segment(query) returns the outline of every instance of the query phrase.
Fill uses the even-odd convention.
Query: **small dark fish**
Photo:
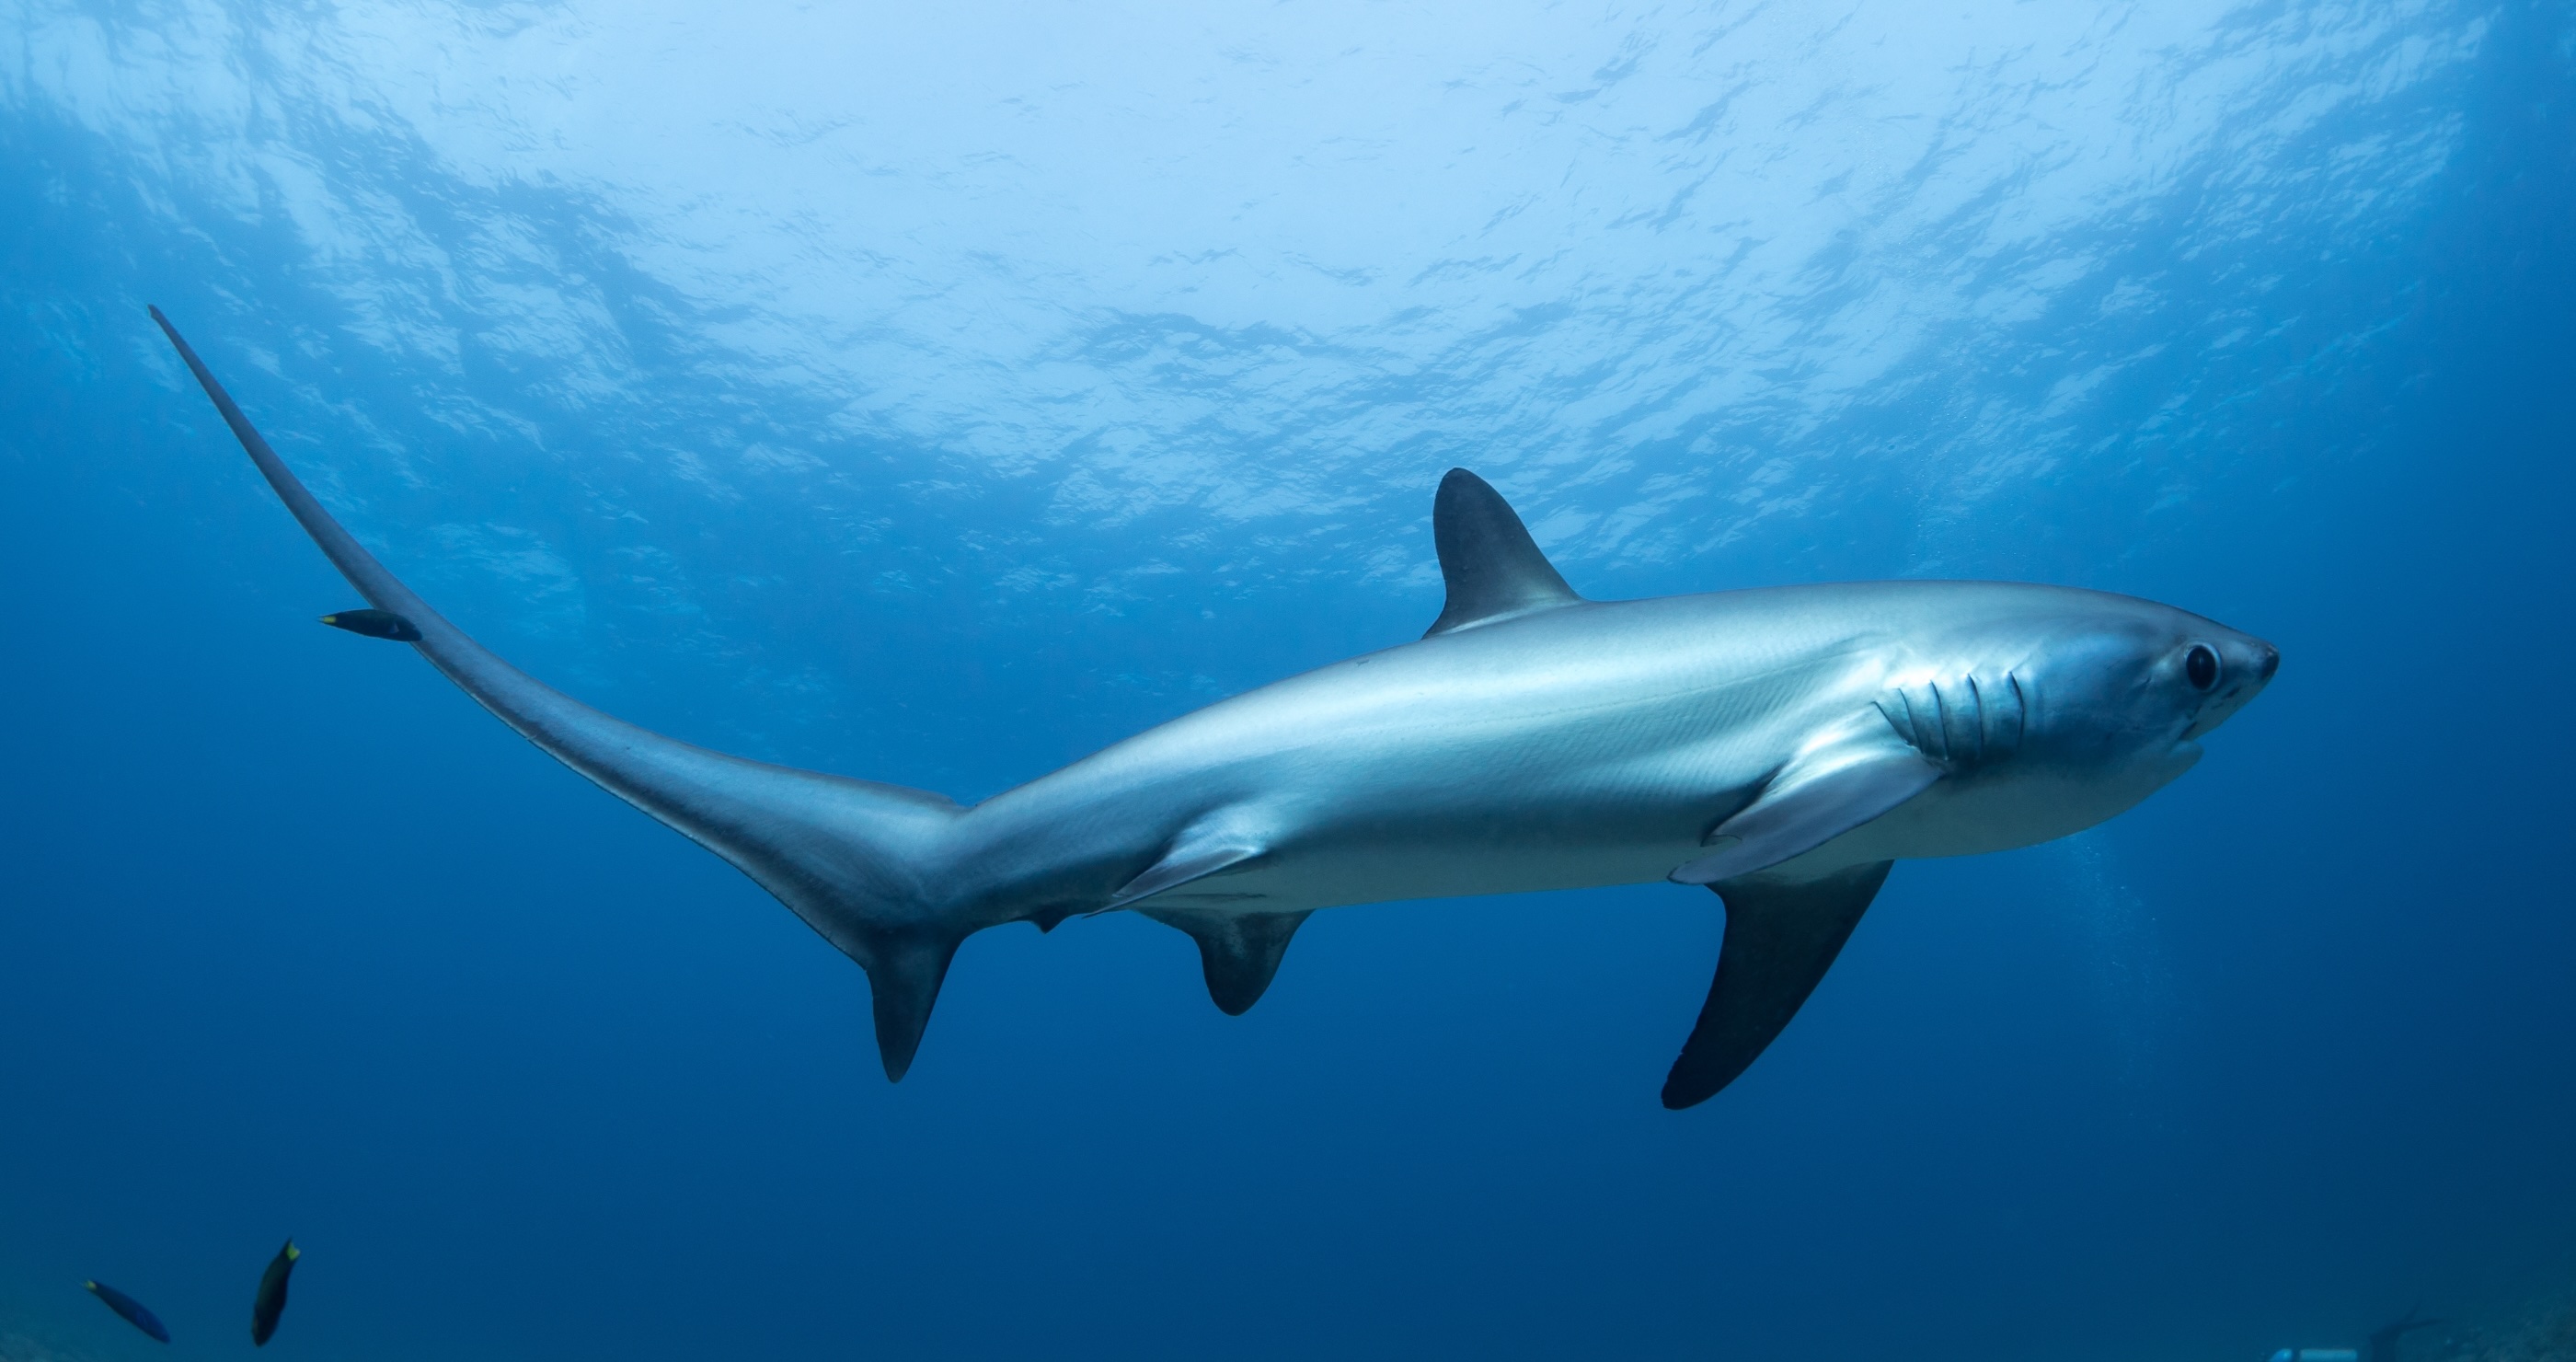
[[[423,637],[417,627],[404,616],[379,609],[367,608],[339,612],[319,617],[321,622],[336,628],[370,637],[403,642],[418,642]]]
[[[254,1305],[252,1336],[255,1345],[264,1345],[274,1334],[287,1301],[288,1279],[301,1253],[290,1238],[272,1260],[263,1274]]]
[[[93,1280],[85,1282],[85,1287],[119,1316],[155,1340],[165,1343],[170,1342],[170,1336],[165,1327],[149,1309],[122,1292]]]

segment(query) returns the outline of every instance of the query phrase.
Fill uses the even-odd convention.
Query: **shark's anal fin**
[[[1831,966],[1888,875],[1892,862],[1875,862],[1804,883],[1740,880],[1710,885],[1725,903],[1726,920],[1721,954],[1711,987],[1693,1032],[1670,1071],[1660,1097],[1665,1108],[1679,1110],[1705,1101],[1739,1076],[1783,1030]]]
[[[1455,467],[1445,475],[1435,498],[1434,535],[1447,593],[1443,612],[1426,632],[1426,637],[1557,607],[1579,604],[1581,600],[1538,548],[1521,520],[1499,493],[1475,473]]]
[[[1198,945],[1209,994],[1219,1009],[1231,1017],[1243,1014],[1256,1003],[1273,980],[1295,931],[1310,914],[1306,911],[1266,913],[1197,909],[1139,909],[1143,915],[1189,934]]]
[[[1752,874],[1798,856],[1897,807],[1939,780],[1944,771],[1910,748],[1886,742],[1854,751],[1833,750],[1815,759],[1795,763],[1767,786],[1753,803],[1716,826],[1703,842],[1710,853],[1676,868],[1669,877],[1679,883],[1708,884]]]

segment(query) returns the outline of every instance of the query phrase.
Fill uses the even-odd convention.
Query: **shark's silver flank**
[[[2203,738],[2263,689],[2279,663],[2273,646],[2189,613],[2134,598],[2039,585],[1925,582],[1817,585],[1622,602],[1586,602],[1567,586],[1499,495],[1471,473],[1453,469],[1439,487],[1433,525],[1448,601],[1424,638],[1269,685],[1173,721],[968,809],[932,793],[746,761],[656,736],[581,705],[502,662],[438,615],[363,550],[292,475],[157,308],[152,314],[285,505],[365,599],[418,629],[414,648],[498,717],[571,768],[735,864],[866,969],[885,1072],[898,1080],[912,1062],[946,969],[965,936],[1000,924],[1130,908],[1193,936],[1217,1006],[1240,1014],[1264,993],[1297,927],[1317,908],[1400,899],[1669,881],[1710,886],[1726,904],[1725,938],[1710,996],[1662,1092],[1669,1108],[1699,1103],[1736,1078],[1784,1027],[1837,955],[1896,859],[1995,852],[2068,835],[2122,812],[2191,766]]]

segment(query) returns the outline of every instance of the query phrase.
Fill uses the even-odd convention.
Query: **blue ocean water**
[[[0,1357],[160,1356],[80,1290],[94,1276],[149,1302],[189,1356],[246,1355],[250,1287],[284,1237],[306,1249],[275,1355],[323,1358],[1406,1358],[2229,1359],[2354,1340],[2409,1308],[2496,1322],[2576,1283],[2576,925],[2563,884],[2576,335],[2576,11],[2555,3],[1412,5],[236,4],[213,0],[11,0],[0,33],[0,713]],[[747,755],[980,798],[1229,692],[1416,635],[1440,608],[1429,494],[1452,464],[1492,478],[1579,590],[1604,598],[1882,576],[2077,583],[2171,601],[2280,643],[2284,672],[2184,780],[2096,832],[2022,853],[1903,865],[1815,1000],[1741,1083],[1683,1114],[1654,1100],[1717,955],[1717,904],[1678,885],[1380,906],[1319,914],[1257,1010],[1217,1014],[1186,937],[1125,914],[971,939],[907,1081],[882,1081],[861,974],[742,876],[559,768],[403,651],[314,626],[355,598],[275,503],[146,319],[166,308],[317,493],[448,616],[545,681],[654,730]]]

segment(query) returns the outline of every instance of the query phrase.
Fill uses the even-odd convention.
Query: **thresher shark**
[[[1131,909],[1194,938],[1216,1006],[1239,1015],[1266,991],[1297,928],[1317,909],[1363,903],[1672,881],[1711,888],[1724,902],[1725,932],[1710,994],[1661,1094],[1676,1110],[1706,1100],[1746,1070],[1811,994],[1899,859],[1996,852],[2067,836],[2123,812],[2194,764],[2203,738],[2265,688],[2279,662],[2272,645],[2183,610],[2120,595],[2042,585],[1919,581],[1805,585],[1628,601],[1587,601],[1569,587],[1498,492],[1470,471],[1451,469],[1436,492],[1433,530],[1447,601],[1425,636],[1223,700],[969,807],[924,791],[740,759],[659,736],[584,706],[508,665],[439,615],[364,550],[291,473],[157,308],[152,314],[283,503],[373,609],[342,623],[407,643],[498,718],[564,764],[740,868],[866,970],[884,1071],[899,1080],[911,1065],[950,961],[968,934],[1015,921],[1050,930],[1069,916]]]

